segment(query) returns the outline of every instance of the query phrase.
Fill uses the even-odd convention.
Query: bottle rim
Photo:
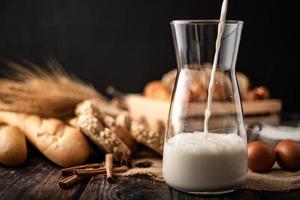
[[[220,20],[212,19],[203,20],[199,19],[194,19],[196,20],[175,20],[171,21],[170,25],[216,25],[220,23]],[[240,20],[226,20],[225,23],[226,25],[233,24],[242,25],[244,22]]]

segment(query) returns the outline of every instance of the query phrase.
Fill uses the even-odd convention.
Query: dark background
[[[107,85],[112,85],[124,92],[141,92],[144,86],[148,81],[160,78],[162,74],[175,67],[176,65],[169,22],[175,19],[199,19],[218,18],[222,1],[218,0],[171,0],[153,1],[131,0],[42,0],[0,0],[0,57],[16,61],[24,59],[43,65],[48,56],[55,56],[65,67],[67,71],[73,73],[83,80],[94,84],[97,89],[104,92]],[[300,36],[297,27],[299,23],[296,16],[299,12],[295,1],[229,0],[228,19],[239,19],[245,21],[237,64],[237,70],[246,73],[252,81],[252,86],[265,85],[270,88],[272,97],[283,98],[285,111],[300,112],[299,67],[297,61],[299,51],[296,47]]]

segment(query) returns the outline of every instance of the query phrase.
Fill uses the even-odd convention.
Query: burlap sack
[[[263,173],[256,173],[249,170],[247,179],[246,183],[239,189],[245,189],[261,191],[287,191],[296,189],[300,189],[300,171],[294,172],[290,172],[282,170],[278,165],[275,165],[271,172]],[[127,176],[146,175],[155,180],[163,182],[164,180],[162,176],[162,163],[161,159],[147,158],[138,159],[132,160],[132,168],[125,172],[118,175]],[[143,163],[151,163],[151,167],[144,166]]]

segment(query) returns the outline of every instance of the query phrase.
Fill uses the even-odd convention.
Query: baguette
[[[0,111],[0,123],[5,123],[20,128],[25,134],[28,140],[44,155],[50,160],[56,164],[63,167],[67,167],[84,163],[88,158],[90,153],[89,150],[89,145],[87,140],[81,132],[77,129],[73,127],[69,126],[65,124],[61,121],[57,119],[51,118],[50,119],[42,118],[36,115],[31,115],[22,113],[8,112],[4,111]]]
[[[27,150],[26,139],[24,133],[18,128],[13,126],[3,125],[1,126],[0,127],[0,163],[6,166],[13,167],[13,166],[17,166],[22,164],[26,161],[27,157]]]

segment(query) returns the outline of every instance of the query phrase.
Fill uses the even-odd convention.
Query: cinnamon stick
[[[76,169],[75,168],[74,173],[80,176],[86,176],[98,174],[102,174],[106,173],[106,168],[102,167],[102,168],[86,169]],[[124,165],[125,166],[118,167],[114,167],[111,171],[115,173],[124,172],[128,170],[128,167]]]
[[[97,168],[102,167],[105,165],[102,163],[94,163],[90,164],[87,164],[76,166],[66,168],[62,169],[61,170],[62,176],[72,175],[74,174],[74,170],[77,169],[93,168]]]
[[[72,174],[74,175],[68,177],[64,179],[59,182],[59,186],[63,189],[66,189],[78,182],[83,179],[89,176],[80,176],[76,174]]]
[[[107,180],[110,184],[113,180],[112,176],[113,170],[113,155],[111,154],[106,154],[105,157],[105,165],[107,177]]]
[[[74,170],[74,173],[81,176],[86,175],[92,175],[99,174],[103,174],[107,171],[106,170],[105,168],[97,168],[93,169],[78,169]]]

